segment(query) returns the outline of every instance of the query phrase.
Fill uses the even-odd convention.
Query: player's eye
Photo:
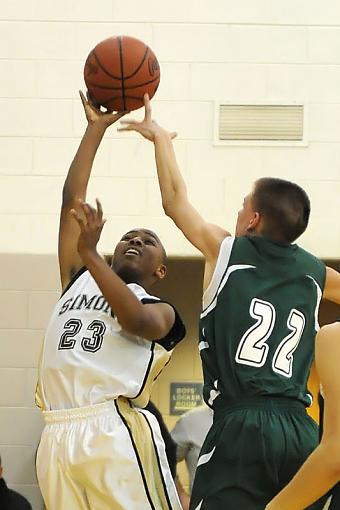
[[[150,244],[148,245],[156,246],[156,242],[152,239],[149,238],[144,240],[145,244]]]

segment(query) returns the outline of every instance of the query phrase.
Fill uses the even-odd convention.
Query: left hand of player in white
[[[90,204],[80,200],[79,203],[80,212],[74,209],[71,209],[70,213],[77,222],[80,228],[80,233],[77,247],[79,253],[82,257],[88,253],[96,251],[97,244],[100,238],[101,232],[106,221],[103,217],[103,210],[100,201],[96,199],[97,208],[92,207]]]
[[[156,123],[152,118],[152,113],[151,106],[148,94],[145,94],[144,97],[145,113],[143,121],[139,122],[131,119],[121,120],[120,124],[125,127],[118,128],[118,131],[134,131],[138,132],[145,138],[150,141],[154,142],[155,138],[158,133],[166,133],[172,139],[176,137],[178,133],[172,132],[168,132]]]
[[[118,120],[127,113],[127,111],[114,113],[108,112],[102,112],[99,107],[96,106],[87,93],[87,98],[83,93],[80,89],[79,93],[83,106],[86,117],[89,125],[102,125],[104,129],[105,129]]]

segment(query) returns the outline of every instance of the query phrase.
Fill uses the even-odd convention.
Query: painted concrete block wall
[[[84,61],[90,49],[99,41],[113,34],[132,34],[150,44],[160,60],[162,71],[160,88],[153,102],[155,119],[179,133],[175,146],[180,166],[186,178],[191,199],[210,221],[221,223],[232,230],[239,205],[255,178],[262,175],[273,175],[295,179],[309,191],[313,202],[313,211],[310,228],[302,240],[305,246],[321,256],[337,256],[340,251],[340,239],[321,227],[332,217],[333,231],[340,228],[340,217],[333,214],[332,204],[337,203],[340,189],[340,43],[340,8],[337,0],[319,1],[271,1],[191,0],[174,0],[169,8],[156,0],[121,2],[114,0],[103,0],[99,3],[67,1],[24,0],[6,3],[2,9],[0,24],[1,41],[0,50],[0,105],[2,113],[0,128],[0,187],[1,191],[0,214],[2,229],[0,252],[54,253],[56,248],[57,216],[63,179],[85,127],[85,120],[76,90],[84,87],[82,72]],[[172,255],[192,255],[197,253],[163,216],[155,174],[152,145],[132,134],[118,134],[114,125],[108,133],[97,158],[88,197],[101,196],[109,220],[102,241],[103,250],[108,251],[123,229],[139,223],[158,229]],[[213,146],[214,104],[216,100],[251,102],[303,102],[308,110],[306,125],[308,146],[304,147],[267,147]]]
[[[232,230],[240,203],[256,178],[265,174],[292,179],[304,186],[312,198],[311,226],[300,242],[321,257],[340,257],[340,218],[339,213],[340,169],[340,8],[338,0],[276,0],[213,0],[172,0],[171,7],[158,0],[131,1],[15,0],[1,5],[0,22],[0,228],[0,385],[0,447],[8,481],[30,497],[36,510],[42,508],[34,472],[34,455],[42,423],[33,401],[39,351],[46,321],[59,289],[56,267],[58,216],[63,180],[86,125],[77,91],[84,87],[82,69],[87,54],[98,41],[115,34],[133,35],[149,43],[159,58],[162,74],[161,83],[153,104],[155,118],[166,127],[179,133],[174,147],[193,202],[209,221],[219,223]],[[91,201],[98,195],[102,200],[108,221],[103,232],[100,248],[107,253],[111,251],[122,232],[136,225],[144,225],[156,230],[162,238],[170,255],[189,256],[198,254],[163,214],[157,185],[152,145],[132,134],[118,134],[114,125],[104,139],[95,163],[89,193]],[[214,104],[217,100],[241,102],[304,102],[308,111],[306,125],[307,147],[243,146],[217,146],[213,144]],[[193,347],[194,333],[182,358],[179,354],[155,390],[155,399],[167,416],[164,400],[168,382],[182,376],[185,368],[191,379],[200,379],[200,364]]]

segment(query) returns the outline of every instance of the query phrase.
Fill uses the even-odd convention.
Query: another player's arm
[[[324,290],[323,294],[323,298],[336,303],[340,304],[340,273],[330,267],[326,267],[326,278]]]
[[[104,223],[101,205],[97,199],[97,210],[83,202],[79,202],[78,210],[72,209],[71,213],[78,223],[80,230],[77,247],[82,261],[90,272],[123,329],[132,334],[151,340],[155,340],[163,338],[169,333],[175,321],[175,311],[168,303],[142,304],[123,281],[108,265],[98,253],[96,248]]]
[[[340,374],[339,370],[340,356],[340,322],[322,327],[316,338],[316,363],[325,398],[324,429],[321,443],[309,457],[288,485],[267,505],[266,510],[302,510],[316,501],[337,483],[340,479],[340,408],[339,404],[340,384]]]
[[[79,233],[79,227],[69,214],[70,209],[77,207],[77,199],[85,200],[88,183],[96,153],[107,127],[123,116],[123,113],[115,114],[104,113],[94,107],[92,103],[86,100],[83,94],[80,92],[82,102],[88,122],[87,127],[75,156],[70,167],[63,187],[62,202],[60,217],[59,238],[58,254],[59,258],[60,274],[62,289],[66,287],[72,277],[82,265],[82,261],[77,249],[77,244]]]
[[[154,143],[158,178],[161,192],[163,208],[167,216],[171,218],[186,237],[204,256],[207,264],[215,265],[221,243],[224,238],[230,234],[222,228],[216,225],[208,223],[191,204],[188,199],[186,185],[178,167],[173,147],[172,140],[176,135],[175,133],[169,133],[152,120],[150,103],[147,96],[145,98],[145,116],[143,121],[139,122],[128,120],[121,122],[126,126],[119,130],[135,130]]]
[[[175,483],[177,491],[180,501],[183,510],[189,510],[190,502],[190,497],[186,491],[185,490],[178,476],[176,476]]]

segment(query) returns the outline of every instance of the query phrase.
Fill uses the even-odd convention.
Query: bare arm
[[[172,139],[177,135],[174,133],[169,133],[152,120],[151,115],[151,107],[147,95],[145,98],[145,116],[142,122],[129,121],[128,120],[121,123],[127,126],[119,130],[135,130],[154,143],[158,178],[161,192],[163,208],[166,214],[171,218],[186,237],[205,257],[208,264],[215,262],[219,252],[220,245],[223,239],[230,234],[219,226],[208,223],[198,212],[188,200],[186,186],[178,167],[172,143]]]
[[[173,308],[166,303],[148,304],[143,305],[118,275],[113,271],[99,254],[96,249],[104,223],[101,205],[97,200],[97,210],[84,202],[80,202],[81,214],[73,208],[71,212],[80,229],[80,233],[77,247],[83,263],[90,272],[123,329],[130,333],[151,340],[156,340],[165,337],[172,327],[175,320],[175,313]]]
[[[84,200],[86,196],[87,187],[94,159],[98,148],[105,132],[106,128],[120,118],[125,113],[113,114],[103,113],[94,107],[93,104],[86,100],[83,94],[80,92],[81,98],[85,112],[88,121],[88,125],[82,139],[79,147],[69,169],[63,188],[62,203],[60,217],[58,254],[59,258],[60,274],[62,289],[66,287],[73,275],[82,265],[82,261],[77,249],[77,244],[79,233],[79,227],[69,214],[70,209],[77,207],[78,199]]]
[[[326,267],[326,278],[323,296],[323,298],[336,303],[340,304],[340,273],[330,267]]]
[[[322,328],[316,338],[316,363],[324,393],[325,401],[324,434],[321,443],[309,457],[289,484],[267,505],[266,510],[302,510],[316,501],[337,483],[340,478],[340,408],[339,404],[340,384],[340,374],[339,370],[340,356],[340,322]]]
[[[182,507],[183,510],[189,510],[190,502],[190,497],[185,490],[178,476],[176,476],[175,483],[177,491]]]

